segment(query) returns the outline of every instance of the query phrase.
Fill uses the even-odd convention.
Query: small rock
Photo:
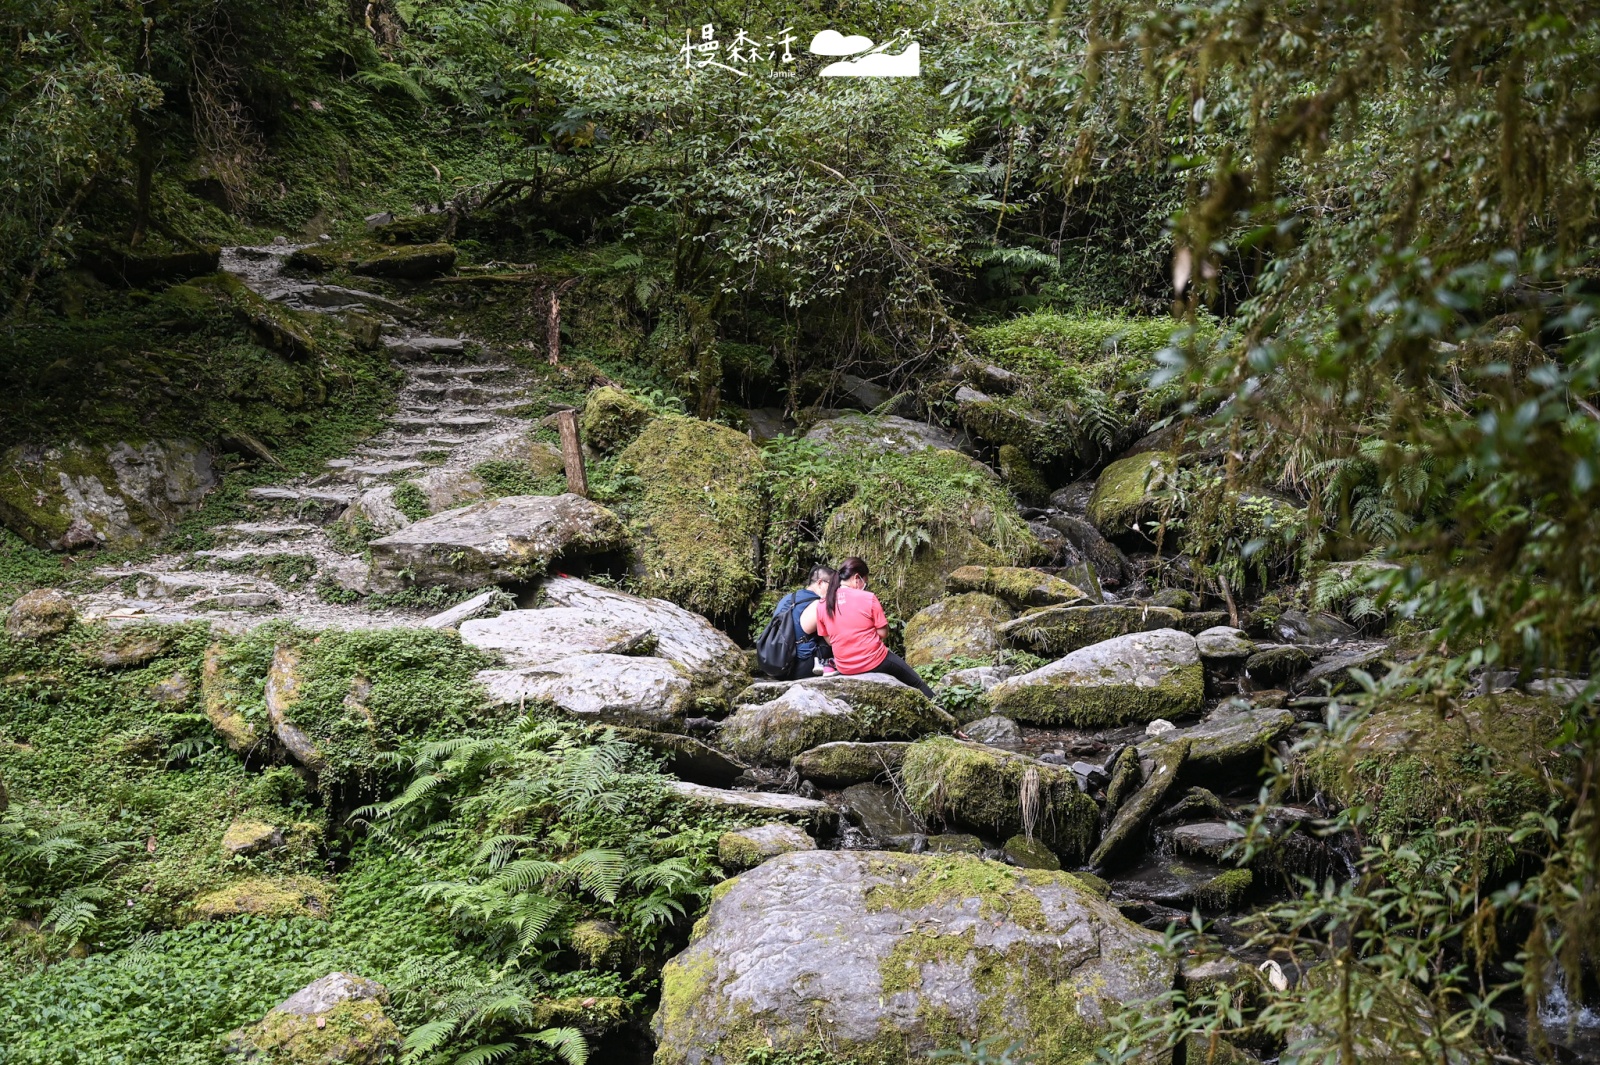
[[[1249,693],[1249,699],[1253,708],[1272,709],[1284,708],[1288,704],[1289,693],[1281,689],[1266,689]]]
[[[958,685],[975,688],[985,692],[1017,673],[1016,668],[1011,666],[979,666],[950,672],[944,675],[935,688]]]
[[[1061,863],[1059,858],[1039,841],[1022,835],[1016,835],[1008,839],[1002,846],[1002,851],[1011,863],[1022,868],[1048,870],[1061,870]]]
[[[1070,768],[1076,779],[1080,790],[1086,793],[1091,793],[1109,782],[1109,776],[1101,766],[1081,761],[1077,761],[1072,763]]]
[[[925,835],[927,829],[904,805],[895,791],[880,785],[865,783],[846,788],[842,794],[847,816],[873,840],[885,849],[905,851],[911,850],[913,837]]]
[[[284,833],[274,826],[261,821],[241,818],[233,821],[225,831],[222,841],[222,849],[231,855],[245,855],[258,853],[284,846]]]
[[[980,837],[965,833],[942,833],[926,837],[925,852],[939,854],[962,854],[979,855],[986,849]]]
[[[376,1065],[390,1060],[400,1050],[401,1038],[396,1024],[384,1014],[389,992],[379,983],[349,973],[335,972],[306,986],[270,1012],[253,1027],[239,1034],[243,1043],[268,1060],[304,1065]]]
[[[288,242],[287,238],[281,235],[274,237],[272,242],[274,246],[287,246]]]
[[[1287,643],[1326,644],[1352,639],[1358,632],[1355,628],[1334,615],[1324,612],[1309,613],[1295,609],[1285,610],[1272,628],[1279,639]]]
[[[385,211],[371,214],[364,217],[364,221],[368,229],[375,229],[394,221],[394,216],[392,212]]]
[[[727,869],[737,871],[752,868],[777,855],[791,852],[816,849],[816,844],[810,835],[797,826],[781,822],[773,822],[754,827],[726,832],[717,840],[718,861]]]
[[[61,591],[53,589],[35,589],[18,598],[9,609],[4,629],[10,636],[28,639],[39,639],[60,635],[70,628],[76,615],[70,601]]]
[[[850,785],[873,781],[898,771],[909,743],[901,741],[859,742],[841,741],[819,745],[795,756],[791,764],[801,777],[824,788],[842,788]]]
[[[1228,660],[1246,658],[1254,652],[1254,645],[1242,630],[1226,625],[1209,628],[1199,633],[1196,638],[1199,652],[1202,658]]]
[[[1173,731],[1176,727],[1172,722],[1159,718],[1148,723],[1145,730],[1146,735],[1152,736],[1158,736]]]
[[[180,706],[188,702],[192,694],[192,685],[187,675],[182,672],[176,672],[171,675],[151,685],[146,694],[153,700],[165,706]]]
[[[1201,856],[1215,860],[1223,860],[1225,854],[1246,836],[1242,827],[1219,821],[1184,824],[1172,829],[1172,841],[1177,850],[1182,853]]]
[[[991,715],[962,725],[962,731],[968,739],[991,746],[1009,750],[1018,750],[1023,744],[1023,735],[1021,727],[1012,719],[1001,715]]]

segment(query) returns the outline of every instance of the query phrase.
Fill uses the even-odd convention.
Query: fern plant
[[[101,922],[101,906],[111,894],[104,882],[119,862],[138,849],[133,841],[108,841],[96,838],[95,827],[85,821],[59,820],[37,809],[12,807],[0,820],[0,880],[5,886],[3,901],[13,917],[47,934],[62,935],[74,943],[92,936]]]

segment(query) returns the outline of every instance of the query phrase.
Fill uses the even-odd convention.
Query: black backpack
[[[757,659],[763,673],[772,678],[786,678],[793,670],[797,657],[797,642],[794,623],[794,611],[802,609],[813,600],[798,601],[798,596],[785,596],[789,604],[788,608],[777,611],[756,642]]]

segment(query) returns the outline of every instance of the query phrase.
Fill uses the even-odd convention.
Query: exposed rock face
[[[1170,608],[1133,605],[1085,605],[1081,606],[1059,606],[1030,612],[1000,627],[1001,637],[1011,645],[1025,647],[1042,654],[1059,655],[1131,633],[1176,628],[1182,617],[1181,612]]]
[[[580,654],[648,654],[655,646],[654,631],[635,622],[611,621],[586,609],[557,607],[543,609],[506,611],[495,617],[466,620],[459,625],[463,642],[480,649],[502,654],[508,666],[517,668],[543,665]]]
[[[798,826],[781,822],[773,822],[749,828],[731,831],[723,834],[718,841],[718,860],[728,870],[741,870],[751,868],[784,853],[816,850],[816,842]]]
[[[207,649],[203,662],[201,688],[203,712],[230,750],[242,754],[253,748],[260,739],[260,733],[255,724],[248,720],[242,711],[245,696],[242,682],[225,666],[222,645],[214,643]]]
[[[513,496],[482,502],[428,517],[370,543],[372,582],[378,588],[431,587],[465,590],[487,584],[536,577],[555,560],[609,553],[623,548],[627,542],[619,520],[609,510],[570,492],[559,496]]]
[[[962,449],[963,439],[938,427],[892,415],[879,416],[851,413],[816,424],[804,437],[829,448],[840,446],[906,453],[929,448],[958,451]]]
[[[11,605],[5,621],[5,630],[8,635],[26,639],[42,639],[62,634],[70,628],[75,616],[74,608],[66,595],[54,589],[36,589],[21,596]]]
[[[1198,712],[1204,697],[1204,679],[1194,637],[1169,629],[1121,636],[1074,652],[1035,671],[1003,681],[989,693],[994,711],[1027,723],[1091,726],[1186,716]]]
[[[802,778],[825,788],[839,788],[876,779],[898,770],[910,744],[902,741],[858,742],[841,741],[822,744],[793,757],[792,765]]]
[[[997,628],[1012,618],[1013,612],[1003,601],[992,595],[980,593],[959,594],[936,602],[918,613],[905,624],[906,661],[913,667],[927,665],[959,656],[972,657],[991,656],[1001,648]]]
[[[357,262],[352,269],[354,273],[383,277],[406,279],[423,279],[437,276],[451,269],[455,263],[456,251],[450,244],[433,243],[383,249]]]
[[[947,586],[952,593],[981,592],[998,597],[1018,608],[1086,603],[1090,601],[1086,593],[1071,583],[1053,575],[1022,567],[1003,567],[965,566],[950,573],[946,579]]]
[[[1171,987],[1175,967],[1158,952],[1159,937],[1130,923],[1069,873],[1019,870],[973,857],[811,851],[781,855],[734,880],[712,905],[690,945],[664,968],[662,1005],[654,1020],[659,1065],[741,1062],[751,1048],[802,1051],[824,1030],[835,1053],[865,1061],[914,1060],[959,1038],[1019,1040],[1028,1059],[1046,1065],[1088,1063],[1111,1014]]]
[[[661,658],[600,654],[580,654],[543,665],[511,670],[487,670],[478,675],[492,698],[511,705],[525,700],[546,700],[568,713],[598,720],[642,727],[676,727],[693,705],[693,684],[683,667]]]
[[[1087,518],[1105,537],[1115,537],[1137,531],[1138,524],[1155,517],[1156,501],[1152,491],[1176,465],[1175,457],[1167,452],[1144,452],[1110,463],[1099,476],[1087,507]]]
[[[240,1035],[246,1048],[269,1061],[300,1065],[373,1065],[390,1060],[401,1046],[399,1028],[384,1014],[389,992],[379,983],[349,973],[336,972],[311,983],[269,1012],[260,1022]]]
[[[17,445],[0,458],[0,521],[35,546],[55,550],[72,550],[95,546],[128,547],[149,543],[169,533],[181,519],[194,511],[219,481],[209,453],[195,440],[178,439],[165,441],[121,442],[108,446],[77,443],[45,448]]]
[[[985,745],[939,737],[915,744],[906,753],[901,772],[910,809],[922,816],[939,816],[972,830],[1003,839],[1020,833],[1035,836],[1057,853],[1072,860],[1081,859],[1093,845],[1100,813],[1095,802],[1081,791],[1072,770]]]
[[[553,606],[583,609],[600,620],[632,629],[647,629],[656,636],[655,655],[683,666],[701,688],[715,690],[741,682],[748,677],[744,654],[736,643],[701,616],[664,600],[643,598],[568,577],[552,577],[542,582],[539,589]]]
[[[740,705],[723,724],[718,743],[733,755],[758,764],[781,765],[806,750],[829,742],[910,739],[954,725],[953,719],[914,689],[882,673],[847,676],[837,675],[783,683],[777,697]],[[754,685],[755,698],[765,697],[774,685]]]
[[[313,739],[295,724],[289,715],[300,698],[301,678],[299,672],[301,656],[298,650],[289,644],[279,644],[275,649],[273,660],[265,685],[265,701],[273,733],[295,759],[314,772],[321,772],[327,768],[327,761]]]

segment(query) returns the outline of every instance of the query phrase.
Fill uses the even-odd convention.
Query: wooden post
[[[577,283],[578,278],[570,278],[551,287],[547,315],[547,346],[548,364],[553,365],[559,364],[560,328],[560,314],[561,296]]]
[[[578,425],[578,416],[576,410],[564,410],[557,413],[557,418],[568,491],[587,498],[588,490]]]

